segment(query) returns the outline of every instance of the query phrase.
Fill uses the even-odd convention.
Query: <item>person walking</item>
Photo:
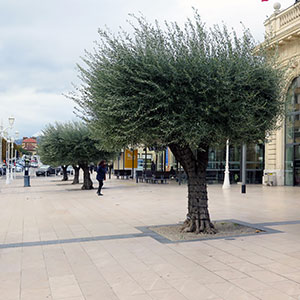
[[[97,174],[96,179],[98,180],[99,184],[97,192],[98,196],[103,196],[103,193],[102,195],[101,191],[103,184],[103,180],[107,179],[106,178],[106,170],[105,161],[103,160],[99,162],[97,169]]]
[[[156,165],[153,160],[151,164],[151,170],[153,174],[156,170]]]

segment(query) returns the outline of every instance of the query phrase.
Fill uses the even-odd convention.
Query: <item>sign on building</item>
[[[137,168],[138,162],[137,155],[138,151],[136,150],[134,150],[134,157],[132,157],[132,151],[131,151],[127,149],[125,149],[125,168],[132,168],[134,163],[134,169],[135,168]],[[134,162],[133,161],[134,158]]]

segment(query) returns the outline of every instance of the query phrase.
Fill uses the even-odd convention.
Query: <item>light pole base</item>
[[[246,193],[246,185],[244,184],[242,184],[241,189],[241,193]]]
[[[230,187],[229,172],[227,171],[223,172],[225,173],[224,180],[222,188],[225,189],[229,189]]]

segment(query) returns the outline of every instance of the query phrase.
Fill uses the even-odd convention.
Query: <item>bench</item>
[[[153,183],[158,183],[160,181],[163,185],[163,183],[167,183],[167,180],[171,179],[170,178],[170,172],[159,171],[155,171],[157,172],[154,172],[152,180]]]
[[[129,179],[129,178],[131,175],[131,170],[126,170],[120,169],[122,170],[114,170],[114,174],[117,178],[118,180],[120,176],[122,179],[127,178],[125,179]]]
[[[136,170],[136,174],[135,172],[136,178],[136,183],[140,182],[139,181],[143,182],[144,178],[144,175],[142,170]]]

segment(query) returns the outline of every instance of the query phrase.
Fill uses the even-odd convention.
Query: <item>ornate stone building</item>
[[[296,185],[300,186],[300,2],[296,1],[292,6],[284,10],[280,10],[280,4],[275,2],[274,7],[275,10],[272,16],[266,20],[265,25],[266,34],[270,36],[271,45],[278,47],[278,57],[280,65],[288,68],[288,80],[285,89],[285,93],[288,101],[287,108],[287,115],[285,119],[282,123],[280,129],[268,137],[268,141],[265,146],[265,170],[264,174],[272,174],[274,177],[274,184],[281,185]],[[265,183],[269,176],[264,176]]]
[[[33,155],[37,154],[36,153],[37,143],[37,141],[35,137],[27,138],[29,137],[23,137],[22,144],[22,148],[29,152]]]

